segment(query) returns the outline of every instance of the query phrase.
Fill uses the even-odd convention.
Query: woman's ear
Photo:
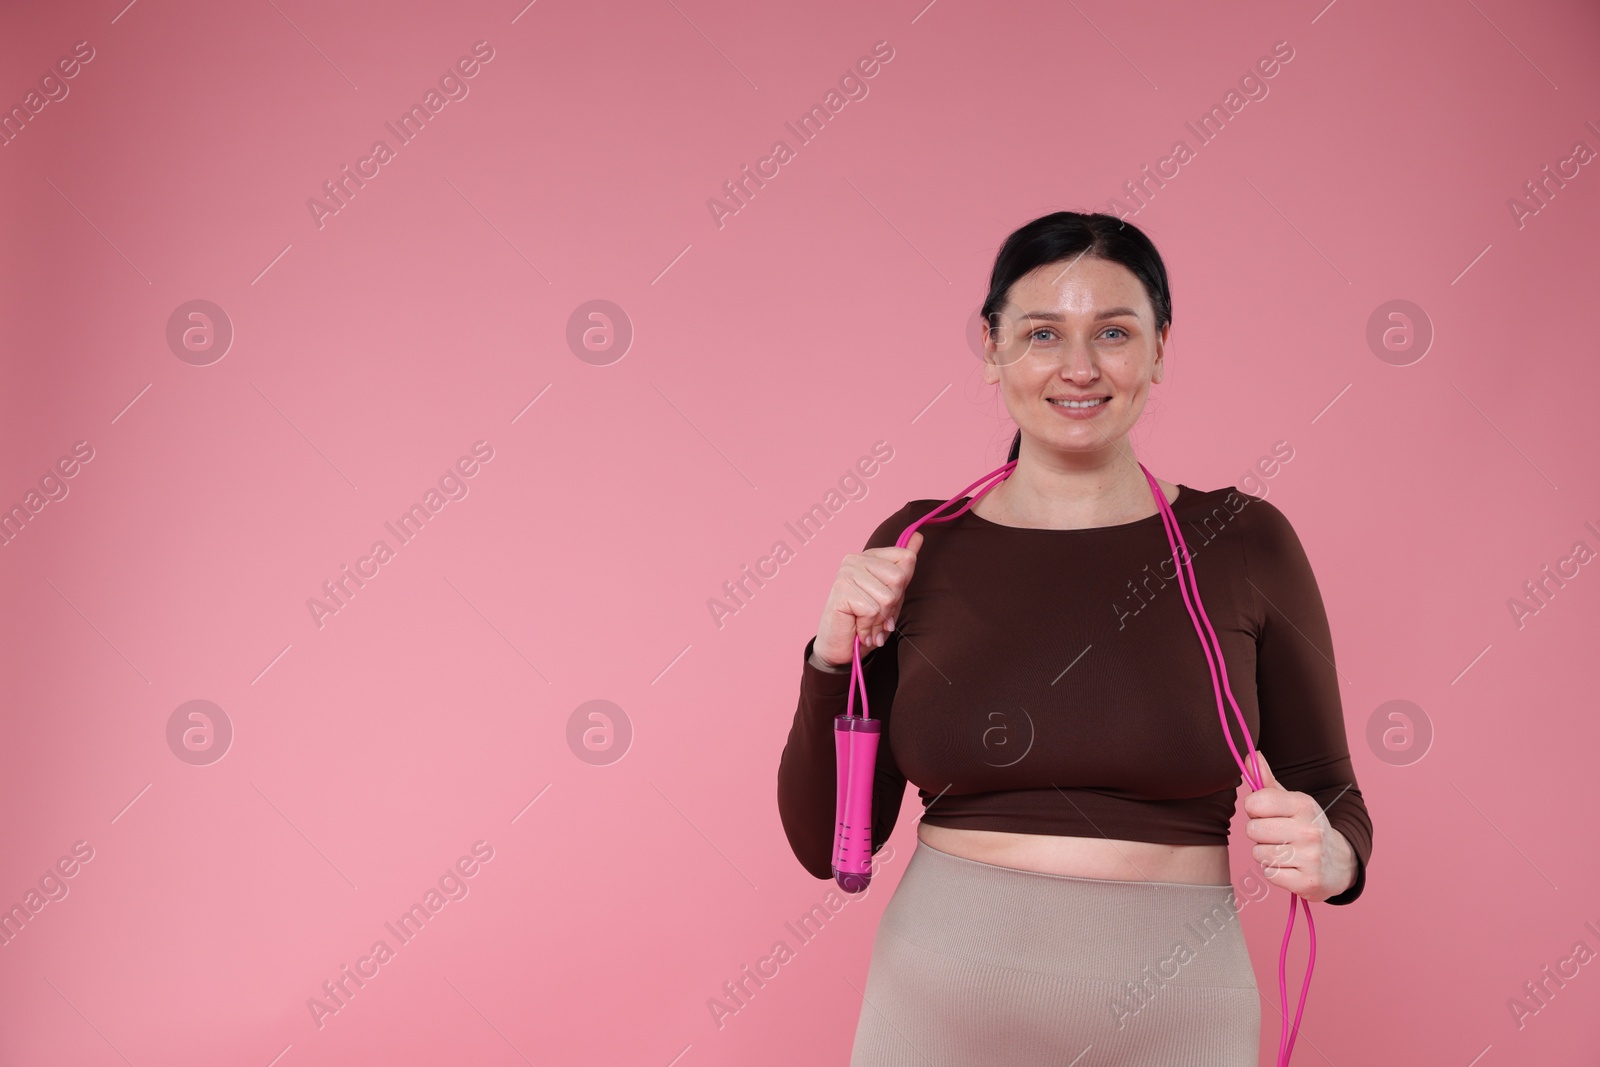
[[[993,331],[985,331],[985,339],[983,343],[983,375],[985,383],[991,385],[999,383],[998,353],[995,342]]]

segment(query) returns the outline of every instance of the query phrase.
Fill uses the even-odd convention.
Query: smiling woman
[[[799,702],[778,772],[779,811],[792,848],[807,872],[849,888],[864,838],[874,852],[892,835],[908,781],[923,800],[916,847],[879,923],[853,1048],[852,1067],[948,1063],[1009,1067],[1093,1056],[1094,1063],[1256,1065],[1262,1010],[1229,874],[1228,841],[1247,751],[1255,762],[1244,804],[1252,857],[1294,906],[1352,903],[1363,890],[1373,828],[1352,770],[1326,612],[1308,559],[1286,515],[1262,499],[1159,480],[1134,456],[1129,437],[1164,369],[1173,314],[1162,258],[1138,228],[1107,215],[1058,212],[1027,223],[1001,245],[984,305],[983,373],[1019,427],[1006,464],[951,500],[915,499],[880,523],[861,552],[846,555],[804,655]],[[1184,592],[1149,598],[1132,629],[1114,606],[1148,562],[1168,558]],[[847,716],[863,722],[869,709],[879,741],[868,776],[833,742]],[[1183,942],[1196,947],[1153,997],[1128,980]],[[1226,690],[1239,729],[1229,723],[1220,690]],[[848,716],[859,683],[861,716]]]

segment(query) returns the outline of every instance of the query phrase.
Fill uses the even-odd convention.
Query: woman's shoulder
[[[1251,528],[1288,523],[1288,519],[1280,509],[1265,498],[1252,495],[1232,485],[1205,490],[1186,485],[1172,511],[1181,519],[1218,517],[1222,514],[1244,518]]]
[[[1213,489],[1201,490],[1186,486],[1173,507],[1174,515],[1187,530],[1199,532],[1207,543],[1217,537],[1236,539],[1243,543],[1246,555],[1277,555],[1288,545],[1298,546],[1298,538],[1289,519],[1279,507],[1265,498],[1247,493],[1230,484]]]
[[[938,499],[916,499],[907,502],[881,522],[868,540],[867,548],[893,546],[903,531],[914,522],[929,514],[947,501]],[[957,505],[948,510],[946,514],[959,509]]]

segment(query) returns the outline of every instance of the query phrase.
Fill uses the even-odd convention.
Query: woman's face
[[[1038,267],[1013,283],[996,328],[985,343],[984,381],[1000,385],[1008,411],[1025,436],[1054,450],[1088,452],[1117,446],[1141,415],[1151,384],[1162,380],[1164,343],[1170,326],[1156,331],[1153,308],[1141,281],[1123,265],[1095,257],[1082,256]],[[1052,401],[1066,399],[1104,400],[1093,408],[1071,410]]]

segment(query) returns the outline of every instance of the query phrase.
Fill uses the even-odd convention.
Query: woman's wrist
[[[809,658],[810,664],[818,669],[828,673],[847,673],[851,668],[851,663],[839,664],[832,664],[821,657],[813,650]]]
[[[1343,884],[1329,896],[1337,896],[1349,890],[1354,884],[1359,872],[1359,861],[1354,849],[1345,836],[1335,828],[1329,827],[1327,833],[1328,843],[1334,855],[1334,869],[1343,873],[1345,877],[1341,879]]]

